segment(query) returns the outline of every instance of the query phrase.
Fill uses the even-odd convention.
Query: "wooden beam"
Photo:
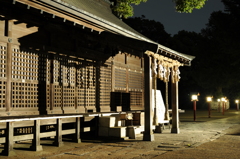
[[[11,20],[5,20],[5,36],[9,37],[8,38],[7,49],[7,62],[6,75],[7,79],[6,86],[6,95],[5,99],[6,98],[5,102],[6,106],[6,110],[7,112],[10,111],[11,105],[12,105],[11,102],[12,101],[11,98],[11,87],[12,71],[12,45],[11,41],[12,43],[11,37],[12,39],[12,29],[13,21]]]

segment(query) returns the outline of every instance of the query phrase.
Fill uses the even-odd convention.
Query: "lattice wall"
[[[7,48],[6,44],[2,43],[0,43],[0,109],[5,108],[6,86],[6,73],[7,55],[6,57]]]
[[[13,49],[12,56],[12,78],[15,79],[22,79],[23,82],[25,82],[25,80],[37,81],[38,79],[38,55],[33,53],[19,51],[19,49]]]
[[[113,88],[116,91],[131,93],[131,105],[139,107],[141,106],[142,94],[142,69],[132,69],[131,67],[139,67],[134,65],[130,67],[126,64],[118,61],[118,65],[113,65],[111,57],[103,64],[98,66],[97,62],[92,60],[79,58],[74,58],[63,55],[38,52],[20,51],[17,46],[13,46],[11,52],[12,59],[11,71],[11,88],[11,106],[9,110],[14,111],[22,110],[22,112],[26,111],[38,111],[39,104],[50,113],[80,112],[96,111],[96,107],[100,107],[100,111],[110,111],[111,92]],[[4,43],[0,43],[0,106],[2,110],[6,109],[5,100],[6,96],[7,68],[7,45]],[[114,80],[115,85],[112,87],[112,80]],[[122,57],[127,57],[122,55],[121,56],[121,61],[124,61]],[[114,67],[114,77],[112,74],[112,70]],[[47,106],[42,106],[45,102]]]
[[[12,80],[11,84],[12,104],[11,103],[12,108],[37,108],[38,106],[38,73],[39,75],[38,68],[39,67],[38,60],[39,62],[38,54],[29,52],[25,52],[18,50],[18,46],[14,46],[12,52]]]
[[[6,91],[6,82],[4,81],[0,81],[0,109],[3,108],[5,108],[5,99],[6,95],[5,97]]]
[[[72,59],[66,56],[54,55],[52,60],[47,60],[47,73],[51,74],[51,68],[52,66],[52,80],[50,79],[51,75],[47,75],[49,78],[47,88],[47,95],[51,97],[51,92],[50,90],[52,84],[52,93],[53,107],[58,110],[65,110],[69,111],[74,110],[80,110],[76,112],[85,112],[89,110],[96,111],[96,67],[94,61],[82,59],[80,58],[76,59]],[[48,109],[51,109],[50,102],[51,98],[47,98],[47,104]],[[50,81],[54,82],[50,85]]]
[[[101,66],[100,69],[100,106],[102,111],[109,111],[110,109],[110,101],[111,85],[111,74],[112,66],[110,58],[109,60],[107,60],[104,64],[104,66]]]
[[[26,83],[12,82],[12,107],[15,108],[37,108],[38,106],[38,84],[30,83]]]
[[[89,62],[79,62],[77,72],[77,106],[79,106],[81,110],[85,111],[89,110],[96,111],[96,82],[95,84],[96,78],[96,67],[92,64]]]
[[[143,86],[143,75],[142,71],[133,70],[129,69],[128,74],[129,72],[129,77],[128,75],[129,81],[129,91],[138,91],[142,92]]]
[[[114,75],[115,79],[115,90],[119,90],[126,91],[127,85],[127,71],[126,73],[127,69],[125,68],[115,66],[115,77]]]
[[[7,58],[6,54],[7,50],[6,51],[7,48],[5,43],[5,45],[2,43],[0,43],[0,78],[5,78],[6,76],[6,63],[7,65],[6,58]]]
[[[130,108],[129,109],[135,110],[139,110],[143,109],[143,78],[142,63],[141,58],[134,56],[126,55],[128,56],[121,56],[120,55],[114,57],[114,66],[113,64],[114,70],[114,76],[113,74],[114,80],[114,92],[130,93],[130,97],[129,104]],[[120,56],[121,58],[121,60],[125,62],[127,63],[119,62]]]
[[[143,108],[143,93],[141,92],[130,92],[130,105],[131,109],[138,109],[138,110]]]

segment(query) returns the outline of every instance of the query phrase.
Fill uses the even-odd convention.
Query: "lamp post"
[[[196,101],[198,101],[198,99],[197,95],[192,95],[191,99],[192,98],[191,102],[192,100],[193,102],[193,107],[194,117],[194,121],[196,121]]]
[[[207,97],[208,107],[208,115],[209,119],[211,116],[211,107],[210,103],[212,102],[212,97]]]
[[[225,100],[224,111],[227,111],[227,105],[228,99],[226,97]]]
[[[218,112],[220,112],[220,103],[221,99],[217,99],[218,103]]]
[[[236,109],[238,112],[239,108],[239,100],[235,100],[236,105]]]
[[[222,115],[224,115],[224,109],[225,97],[223,97],[221,98],[222,104]]]

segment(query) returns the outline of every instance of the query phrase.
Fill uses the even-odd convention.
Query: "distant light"
[[[198,99],[197,95],[192,95],[191,99],[192,97],[192,101],[198,101]]]
[[[225,97],[222,97],[221,100],[222,101],[224,102],[225,101]]]
[[[222,99],[217,99],[218,102],[222,101],[220,100]]]
[[[226,104],[228,101],[228,99],[225,99]]]
[[[207,102],[211,102],[212,101],[212,97],[207,97],[206,100],[207,98]]]
[[[239,100],[235,100],[235,103],[239,103]]]

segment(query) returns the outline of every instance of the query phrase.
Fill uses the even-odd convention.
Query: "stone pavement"
[[[60,147],[55,147],[50,144],[54,141],[48,140],[41,140],[41,144],[43,145],[43,151],[37,152],[29,151],[30,144],[27,142],[22,142],[14,145],[14,151],[16,156],[7,157],[5,156],[0,156],[1,159],[22,159],[20,158],[29,159],[35,158],[38,159],[63,159],[68,158],[75,159],[89,159],[102,158],[119,159],[123,158],[132,159],[141,159],[164,158],[205,158],[230,158],[228,159],[236,158],[240,158],[240,111],[229,110],[223,115],[215,110],[212,111],[211,118],[208,118],[208,112],[206,111],[197,110],[196,121],[193,121],[193,114],[192,110],[187,110],[186,112],[180,114],[180,134],[171,134],[170,129],[166,129],[160,134],[154,134],[155,140],[152,142],[142,141],[142,136],[140,136],[135,140],[124,140],[126,141],[100,139],[84,140],[79,144],[67,141],[64,142],[64,146]]]

